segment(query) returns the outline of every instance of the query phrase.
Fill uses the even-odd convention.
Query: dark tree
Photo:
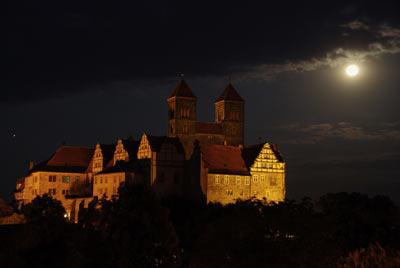
[[[0,198],[0,218],[3,217],[9,216],[13,214],[13,210],[14,211],[12,206],[8,205],[4,200]]]
[[[58,221],[65,221],[65,210],[60,201],[53,198],[47,194],[42,195],[44,196],[38,196],[30,203],[26,205],[21,209],[26,218],[27,222],[35,222]]]

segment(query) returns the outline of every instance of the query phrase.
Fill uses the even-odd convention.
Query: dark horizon
[[[316,198],[329,192],[360,192],[372,195],[387,195],[399,205],[400,173],[400,113],[399,96],[400,30],[399,5],[390,1],[339,1],[318,3],[272,4],[203,2],[199,4],[188,4],[180,1],[137,3],[119,1],[107,6],[97,2],[9,2],[7,13],[7,78],[2,81],[4,93],[0,100],[2,129],[0,143],[6,152],[0,156],[5,170],[0,186],[0,197],[8,199],[15,185],[15,180],[27,173],[30,160],[37,163],[45,160],[62,145],[93,146],[97,143],[115,143],[118,138],[132,136],[137,139],[145,131],[153,135],[167,135],[167,99],[182,73],[198,99],[198,121],[213,121],[214,102],[231,78],[233,84],[245,101],[245,141],[246,145],[267,141],[278,145],[287,164],[287,199],[297,199],[307,195]],[[345,75],[344,70],[348,64],[359,64],[360,74],[352,78]]]

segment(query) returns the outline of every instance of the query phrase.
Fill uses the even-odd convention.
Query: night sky
[[[243,1],[236,3],[229,1],[106,1],[9,1],[2,42],[6,44],[6,78],[1,80],[0,110],[1,134],[0,138],[2,175],[0,181],[0,197],[9,199],[17,178],[27,173],[30,160],[37,163],[45,160],[63,144],[70,145],[95,146],[96,142],[113,143],[118,139],[132,136],[138,139],[144,131],[152,135],[167,135],[167,110],[166,99],[172,91],[182,72],[198,99],[198,121],[214,121],[214,102],[227,84],[229,77],[237,90],[246,101],[245,138],[246,145],[267,141],[278,145],[287,163],[287,198],[294,199],[309,196],[316,198],[326,193],[343,191],[388,195],[399,204],[400,175],[400,8],[396,1],[258,1]],[[345,74],[347,64],[357,64],[361,70],[358,76],[350,77]]]

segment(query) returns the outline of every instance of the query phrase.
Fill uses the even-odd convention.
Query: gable
[[[266,172],[273,172],[284,173],[285,171],[285,163],[278,157],[277,153],[269,143],[265,143],[259,152],[250,168],[251,171]]]
[[[146,134],[144,133],[142,136],[138,150],[137,157],[139,159],[150,159],[152,154],[152,152],[150,144]]]

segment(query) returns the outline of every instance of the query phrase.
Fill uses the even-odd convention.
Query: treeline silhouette
[[[234,204],[223,206],[219,204],[204,204],[177,197],[159,200],[152,191],[141,185],[128,184],[119,189],[119,198],[110,200],[102,199],[94,199],[86,209],[81,205],[78,224],[68,223],[63,216],[65,212],[60,202],[46,195],[37,198],[21,210],[26,219],[26,224],[1,226],[0,231],[0,267],[269,267],[400,267],[400,210],[387,196],[370,196],[358,193],[339,193],[323,195],[315,204],[310,198],[303,198],[300,202],[290,201],[274,204],[258,200],[238,201]]]

